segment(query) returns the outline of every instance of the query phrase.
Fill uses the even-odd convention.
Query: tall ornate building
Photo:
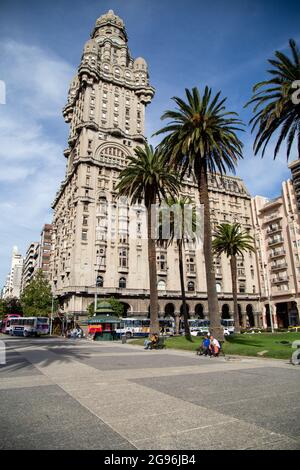
[[[85,45],[78,71],[71,84],[67,104],[63,111],[66,122],[70,124],[68,147],[64,152],[67,159],[66,176],[54,200],[53,243],[51,263],[51,273],[54,292],[58,295],[66,313],[79,317],[85,315],[95,293],[97,277],[99,282],[98,294],[105,297],[112,295],[119,298],[124,304],[127,315],[147,315],[149,307],[149,293],[145,213],[141,207],[129,207],[122,201],[118,201],[115,189],[119,172],[124,168],[135,147],[145,144],[144,128],[145,108],[154,96],[154,89],[150,86],[147,64],[143,58],[132,59],[128,48],[127,36],[123,21],[111,11],[98,19],[90,39]],[[241,179],[233,177],[215,178],[210,180],[210,201],[214,223],[238,220],[248,231],[252,230],[250,203],[251,198]],[[179,314],[181,308],[178,266],[178,253],[176,246],[166,247],[160,246],[157,250],[159,305],[160,316]],[[185,277],[190,315],[207,316],[208,312],[203,253],[200,244],[188,243],[185,248]],[[239,306],[241,318],[254,324],[261,322],[257,274],[253,255],[247,253],[244,258],[239,260]],[[229,259],[215,259],[217,284],[221,313],[225,317],[232,315],[233,306]],[[198,194],[195,182],[192,178],[186,178],[182,192],[198,201]]]

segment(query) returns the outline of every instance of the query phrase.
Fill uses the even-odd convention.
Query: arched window
[[[120,277],[119,284],[119,288],[126,288],[126,280],[123,276],[121,279]]]
[[[161,280],[159,280],[157,285],[157,289],[160,291],[162,291],[166,290],[166,285],[165,281]]]
[[[193,281],[189,281],[191,282],[188,282],[188,290],[189,292],[193,292],[195,290],[195,286]]]
[[[222,288],[221,283],[217,282],[216,285],[216,289],[217,293],[220,293]]]

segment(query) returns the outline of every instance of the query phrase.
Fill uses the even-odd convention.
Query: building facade
[[[124,302],[124,314],[132,316],[149,316],[149,289],[145,211],[143,206],[128,207],[126,201],[118,199],[115,189],[119,173],[126,165],[136,146],[142,146],[146,140],[144,134],[145,108],[155,93],[149,82],[148,66],[143,58],[132,59],[128,47],[127,36],[123,21],[111,11],[98,19],[90,39],[84,47],[82,58],[76,75],[71,84],[67,104],[63,111],[66,122],[70,124],[68,147],[64,153],[67,160],[66,174],[53,204],[54,209],[51,266],[51,282],[65,312],[78,318],[85,316],[97,289],[98,296],[105,297],[114,296]],[[251,209],[251,198],[242,180],[237,177],[217,177],[209,181],[212,220],[215,227],[219,222],[239,222],[252,234]],[[159,306],[159,316],[180,315],[182,306],[179,281],[178,252],[175,246],[157,246]],[[208,317],[208,311],[204,259],[201,243],[188,242],[185,246],[184,263],[189,316]],[[238,260],[238,289],[240,317],[243,323],[258,324],[262,321],[259,300],[259,287],[254,254],[250,253]],[[225,319],[233,316],[232,290],[229,260],[223,257],[215,260],[216,278],[220,312]],[[184,181],[182,192],[198,202],[198,194],[196,185],[192,176]]]
[[[6,283],[3,290],[3,298],[20,298],[22,280],[23,260],[24,262],[22,255],[18,251],[17,246],[14,246],[12,253],[12,257],[10,273],[7,275]]]
[[[32,279],[37,269],[38,265],[39,248],[40,246],[38,242],[31,242],[26,252],[26,254],[24,260],[22,276],[21,291],[25,289]]]
[[[41,269],[46,278],[50,280],[50,259],[51,255],[52,237],[52,224],[45,224],[41,232],[40,236],[40,240],[38,252],[37,269]]]
[[[273,322],[274,328],[285,328],[291,325],[299,325],[300,299],[300,228],[296,194],[292,182],[289,180],[282,183],[282,196],[269,200],[260,196],[253,198],[251,204],[257,251],[257,268],[259,275],[259,285],[262,307],[263,327],[271,327]]]
[[[300,160],[298,159],[293,161],[289,164],[289,169],[291,170],[292,178],[292,182],[294,190],[297,208],[299,213],[300,211]]]

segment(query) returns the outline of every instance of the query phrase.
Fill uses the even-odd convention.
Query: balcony
[[[271,265],[271,270],[273,271],[277,270],[286,269],[288,265],[287,264],[285,261],[284,263],[282,263]]]
[[[283,281],[283,283],[288,282],[289,278],[289,276],[277,276],[276,278],[272,278],[271,281],[272,284],[282,283]]]
[[[263,223],[265,224],[270,222],[273,221],[280,219],[282,219],[282,215],[278,212],[274,212],[274,213],[270,215],[265,217]]]
[[[285,256],[286,253],[285,250],[278,250],[280,251],[276,251],[270,254],[269,259],[273,259],[277,257],[284,256]]]
[[[268,246],[270,246],[283,243],[283,241],[284,241],[282,237],[278,237],[278,238],[271,240],[268,241]]]
[[[282,226],[280,225],[275,225],[277,226],[269,227],[267,230],[267,234],[270,234],[278,232],[282,230]]]

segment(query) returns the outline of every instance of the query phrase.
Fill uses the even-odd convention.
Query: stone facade
[[[143,58],[133,60],[128,49],[126,31],[122,20],[110,11],[98,19],[90,40],[86,43],[77,73],[71,84],[67,104],[63,111],[66,122],[70,124],[68,147],[64,153],[67,160],[66,175],[53,204],[53,240],[51,262],[51,282],[65,312],[78,317],[86,315],[88,305],[92,302],[96,289],[96,279],[100,280],[97,295],[103,298],[111,296],[118,297],[124,304],[127,315],[136,316],[147,316],[149,311],[149,293],[145,210],[142,206],[130,207],[122,200],[118,200],[115,188],[119,172],[125,167],[136,146],[142,146],[145,142],[144,130],[145,108],[154,95],[154,90],[149,83],[148,66]],[[251,198],[242,180],[237,177],[217,177],[209,180],[212,219],[214,226],[223,221],[237,221],[252,234],[251,207]],[[159,304],[160,316],[179,314],[181,308],[178,260],[178,252],[175,246],[157,248]],[[185,278],[188,304],[190,316],[208,317],[208,311],[203,251],[200,243],[187,243],[185,247]],[[246,254],[244,258],[239,260],[239,307],[242,320],[246,323],[248,313],[257,325],[260,321],[259,285],[254,254]],[[220,311],[225,319],[233,315],[232,289],[229,260],[223,257],[215,260]],[[193,176],[185,179],[182,192],[198,203],[198,192]]]
[[[270,311],[272,315],[274,328],[282,328],[291,325],[299,324],[300,290],[300,231],[299,216],[297,208],[297,199],[292,182],[289,180],[282,183],[282,195],[276,199],[270,200],[257,195],[252,201],[252,210],[257,250],[257,269],[259,273],[259,282],[262,306],[262,321],[264,327],[271,327]]]
[[[25,289],[32,279],[37,269],[38,263],[39,250],[40,246],[38,242],[31,242],[26,252],[26,254],[24,260],[22,276],[22,283],[21,287],[22,293],[24,289]]]

